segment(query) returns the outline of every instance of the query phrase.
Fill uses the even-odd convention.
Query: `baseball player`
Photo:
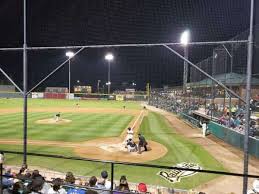
[[[55,121],[58,122],[59,121],[61,116],[60,112],[56,114],[55,117]]]
[[[205,121],[203,122],[200,121],[200,125],[202,126],[202,131],[204,139],[206,137],[207,123]]]
[[[134,143],[133,139],[129,139],[128,141],[127,139],[127,145],[126,143],[128,151],[131,152],[137,152],[137,146],[135,142]]]
[[[132,139],[133,139],[134,132],[132,128],[130,127],[128,127],[127,134],[127,139],[126,137],[127,140]]]
[[[140,134],[138,134],[139,140],[138,149],[138,153],[141,154],[141,147],[144,147],[145,151],[147,151],[147,145],[148,145],[147,141],[146,141],[144,136]]]

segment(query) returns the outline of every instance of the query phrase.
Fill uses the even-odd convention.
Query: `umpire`
[[[148,144],[143,135],[139,134],[138,135],[139,140],[138,147],[138,152],[141,153],[141,147],[144,147],[145,151],[147,151],[147,146]]]

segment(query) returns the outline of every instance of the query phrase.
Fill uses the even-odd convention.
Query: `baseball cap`
[[[138,187],[138,191],[141,192],[147,192],[147,187],[145,183],[139,183]]]
[[[253,189],[257,192],[259,192],[259,179],[256,179],[253,183]]]
[[[101,177],[105,179],[109,176],[108,175],[107,171],[102,171],[101,173]]]

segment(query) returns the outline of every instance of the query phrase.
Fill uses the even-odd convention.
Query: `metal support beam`
[[[248,176],[247,177],[248,172],[249,156],[248,149],[249,143],[249,139],[250,119],[250,106],[251,88],[251,84],[252,68],[253,48],[253,42],[254,36],[253,38],[254,18],[254,0],[251,0],[250,15],[250,24],[248,41],[248,45],[247,66],[247,71],[246,90],[246,109],[245,122],[246,120],[245,126],[244,145],[244,162],[243,175],[244,173],[243,182],[243,194],[246,194],[247,192]]]
[[[172,46],[181,46],[182,44],[183,43],[175,42],[167,42],[163,43],[139,43],[125,44],[121,44],[101,45],[76,45],[60,46],[48,47],[50,46],[42,47],[27,47],[27,50],[39,50],[58,49],[78,49],[83,47],[86,48],[102,48],[121,47],[140,47],[157,46],[161,46],[165,45]],[[191,42],[187,44],[189,45],[218,45],[236,43],[246,43],[249,41],[245,40],[230,40],[228,41],[217,41],[197,42]],[[0,48],[0,51],[16,51],[23,50],[23,48],[18,47],[16,48]]]
[[[186,85],[188,81],[188,73],[189,75],[188,70],[188,64],[185,60],[184,62],[184,66],[183,77],[183,90],[186,94]],[[188,47],[187,44],[184,48],[184,58],[188,59]]]
[[[26,23],[26,0],[24,0],[23,11],[23,36],[24,40],[23,47],[23,96],[24,100],[23,109],[23,155],[23,164],[26,165],[27,165],[27,83],[28,85],[27,76],[27,42]]]
[[[241,100],[241,101],[245,103],[245,100],[233,91],[231,90],[222,83],[211,76],[200,68],[190,61],[176,51],[170,47],[166,45],[162,45],[166,48],[182,59],[188,63],[190,65],[195,68],[207,77],[218,84],[219,86],[223,87],[223,88],[234,96]]]
[[[231,58],[232,58],[232,56],[224,44],[223,45],[223,46],[226,51]]]
[[[63,62],[56,68],[51,72],[37,84],[28,91],[27,94],[31,93],[31,92],[46,80],[58,70],[66,64],[70,59],[69,58]],[[78,50],[74,55],[75,56],[81,52],[84,48],[82,48]]]
[[[110,94],[111,81],[110,78],[110,59],[108,62],[108,80],[107,84],[108,88],[108,92],[106,93]]]
[[[16,90],[17,88],[22,95],[23,93],[23,92],[17,84],[9,77],[7,73],[5,73],[5,72],[0,66],[0,70],[7,79],[16,87]]]
[[[68,65],[69,63],[68,67],[69,75],[68,83],[69,82],[68,92],[69,94],[69,99],[70,99],[71,85],[71,60],[69,57]]]

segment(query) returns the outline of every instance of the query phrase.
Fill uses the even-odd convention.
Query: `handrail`
[[[246,175],[241,173],[237,173],[221,171],[209,170],[197,169],[185,168],[173,166],[169,166],[150,164],[138,163],[122,162],[106,160],[100,160],[87,158],[77,157],[70,157],[58,155],[43,154],[35,153],[27,153],[27,155],[34,156],[46,157],[53,158],[61,159],[76,160],[85,161],[96,162],[114,164],[124,165],[135,166],[148,167],[162,169],[176,170],[189,171],[204,173],[215,174],[231,176],[235,176],[242,177],[246,176],[250,178],[259,178],[259,175],[255,175],[251,174]],[[4,150],[0,150],[1,151],[5,153],[16,154],[24,155],[23,154],[23,152],[13,151]]]

